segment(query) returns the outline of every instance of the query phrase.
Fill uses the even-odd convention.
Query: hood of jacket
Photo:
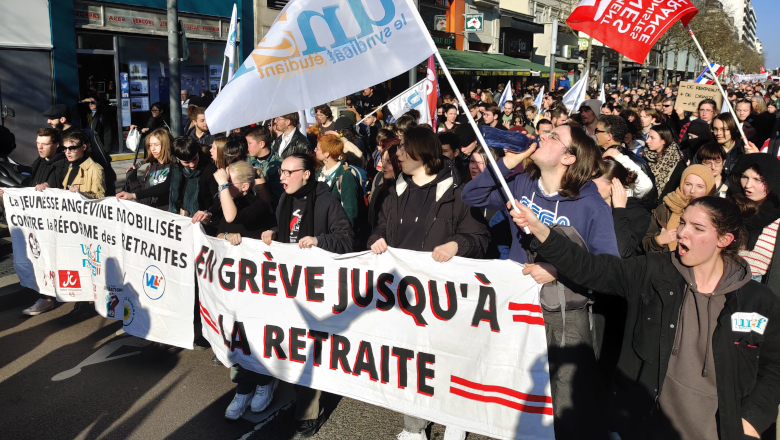
[[[461,181],[461,176],[455,169],[453,162],[447,158],[442,158],[443,163],[443,167],[437,174],[434,180],[426,184],[421,186],[421,188],[428,188],[432,186],[436,186],[436,195],[435,202],[440,202],[450,188],[454,188],[460,185]],[[396,192],[399,198],[401,198],[411,182],[412,177],[402,173],[396,181]]]

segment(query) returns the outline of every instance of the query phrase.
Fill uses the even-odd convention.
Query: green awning
[[[441,55],[452,75],[504,76],[532,76],[532,72],[540,72],[542,76],[549,77],[549,67],[523,60],[506,56],[502,54],[490,54],[444,49],[438,49]],[[556,69],[556,73],[566,74],[566,70]]]

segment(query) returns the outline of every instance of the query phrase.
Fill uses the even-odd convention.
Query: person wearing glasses
[[[156,102],[151,106],[150,111],[151,114],[142,128],[140,128],[141,136],[141,145],[145,145],[145,139],[148,134],[160,128],[165,128],[166,126],[164,119],[164,105],[160,102]],[[138,128],[136,125],[131,125],[129,129]],[[145,149],[144,154],[148,157],[148,149]]]
[[[715,142],[711,142],[702,146],[697,152],[694,163],[699,163],[709,168],[712,172],[715,183],[714,188],[714,195],[722,198],[726,198],[729,187],[729,180],[724,173],[724,168],[727,158],[726,152],[721,145]]]
[[[591,253],[619,256],[611,208],[602,198],[592,177],[598,175],[601,152],[583,128],[565,125],[540,135],[538,145],[532,143],[527,150],[517,153],[505,150],[505,157],[498,161],[498,169],[505,178],[514,198],[534,212],[545,225],[571,226]],[[576,293],[583,291],[563,280],[559,285],[557,271],[545,262],[530,262],[528,252],[533,236],[522,232],[515,223],[510,223],[512,239],[508,258],[524,265],[523,274],[530,274],[536,282],[556,291],[562,286],[572,291],[571,301],[565,300],[556,307],[542,307],[548,344],[556,438],[599,438],[604,430],[600,420],[601,406],[598,402],[605,391],[597,370],[587,297]],[[464,201],[473,208],[507,210],[503,188],[492,173],[484,172],[465,185],[462,195]],[[514,168],[526,159],[530,159],[523,173],[513,174]],[[565,322],[561,309],[565,309]],[[582,347],[573,351],[570,347]]]
[[[105,175],[103,167],[90,158],[92,146],[87,135],[82,132],[76,132],[65,136],[62,140],[62,148],[69,163],[67,167],[62,167],[54,177],[55,181],[53,186],[48,182],[36,186],[36,190],[42,190],[49,187],[58,188],[80,193],[91,200],[105,197]]]
[[[347,216],[341,204],[326,183],[317,181],[317,162],[310,154],[293,152],[283,161],[280,170],[281,181],[285,191],[276,210],[277,227],[262,233],[262,241],[271,247],[273,241],[284,243],[296,243],[300,249],[315,247],[334,253],[343,254],[354,251],[354,234]],[[315,435],[325,420],[324,411],[320,404],[321,391],[295,384],[297,399],[294,414],[296,429],[293,438],[305,438]]]
[[[680,137],[679,137],[681,149],[686,153],[686,157],[690,158],[694,157],[696,152],[701,145],[714,140],[712,133],[712,123],[719,110],[716,102],[711,99],[704,99],[699,103],[697,113],[697,119],[692,117],[691,121],[683,126],[680,132]]]
[[[627,149],[623,144],[628,128],[625,120],[619,116],[609,115],[602,115],[595,130],[596,144],[602,151],[602,157],[612,157],[629,171],[634,172],[637,176],[631,188],[630,196],[641,200],[651,209],[656,204],[658,193],[651,179],[652,172],[647,162]]]

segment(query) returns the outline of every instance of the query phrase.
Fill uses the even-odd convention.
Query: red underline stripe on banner
[[[538,395],[528,394],[513,390],[505,387],[492,385],[485,385],[469,381],[465,379],[455,376],[451,376],[451,383],[486,392],[495,392],[504,394],[524,401],[535,402],[552,403],[551,397],[543,395]]]
[[[453,387],[449,388],[451,393],[468,399],[488,403],[493,403],[501,405],[524,412],[538,414],[553,415],[553,408],[545,406],[541,407],[525,405],[520,403],[510,401],[502,398],[475,394]]]
[[[200,304],[200,313],[201,315],[209,326],[218,334],[219,334],[219,332],[216,327],[216,326],[212,320],[208,311],[204,308],[202,304]]]
[[[533,325],[544,325],[544,319],[541,317],[532,316],[528,315],[513,315],[513,322],[521,322]]]
[[[526,311],[538,313],[542,313],[542,309],[540,305],[532,304],[517,303],[509,302],[509,311]]]

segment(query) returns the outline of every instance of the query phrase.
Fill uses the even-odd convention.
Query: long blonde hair
[[[171,151],[171,146],[173,142],[173,137],[167,129],[163,128],[158,128],[147,135],[145,139],[145,148],[149,153],[144,161],[147,163],[159,162],[161,164],[172,164],[173,158]],[[160,141],[161,147],[159,158],[155,158],[149,151],[149,143],[151,137],[155,137]]]

